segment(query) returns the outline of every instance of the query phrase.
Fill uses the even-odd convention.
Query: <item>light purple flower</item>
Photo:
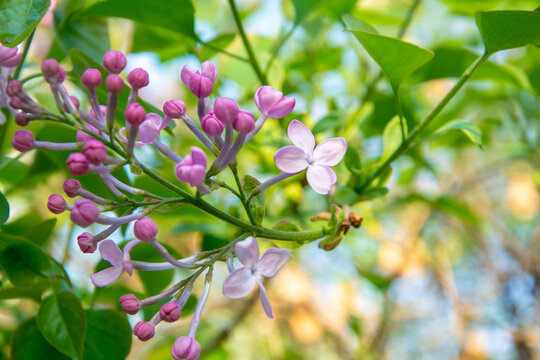
[[[285,116],[291,113],[295,105],[295,98],[291,97],[284,97],[282,92],[274,89],[270,85],[260,86],[256,92],[254,98],[257,107],[264,116],[277,119]]]
[[[312,133],[304,124],[297,120],[293,120],[288,127],[288,135],[294,146],[285,146],[277,151],[274,158],[277,167],[285,173],[299,173],[307,168],[307,179],[309,184],[316,193],[323,194],[329,194],[333,186],[337,180],[336,173],[329,167],[337,165],[341,161],[345,154],[348,146],[344,137],[327,139],[315,147],[315,139]]]
[[[109,262],[112,266],[90,276],[94,285],[98,287],[103,287],[108,285],[115,281],[121,275],[124,270],[131,276],[133,272],[133,268],[131,263],[130,252],[133,247],[142,242],[138,240],[133,240],[126,244],[123,253],[119,248],[112,240],[103,240],[99,246],[100,253],[103,259]]]
[[[212,91],[213,87],[216,77],[217,73],[217,69],[213,63],[209,61],[206,61],[201,64],[201,72],[197,71],[199,70],[192,69],[186,64],[182,69],[181,74],[181,78],[185,85],[190,88],[191,92],[199,98],[204,98],[209,96]]]
[[[187,155],[176,167],[175,172],[178,179],[183,182],[188,183],[192,186],[198,186],[204,183],[207,163],[206,155],[203,150],[195,146],[191,148],[191,155]]]
[[[266,314],[270,318],[274,317],[267,293],[262,283],[262,277],[273,277],[277,272],[291,257],[290,251],[286,249],[272,248],[266,250],[260,258],[258,243],[254,237],[249,237],[244,240],[239,242],[235,246],[235,252],[238,259],[244,266],[237,269],[229,274],[224,283],[223,290],[223,294],[231,299],[235,299],[245,297],[252,291],[256,284],[259,284],[261,302]]]

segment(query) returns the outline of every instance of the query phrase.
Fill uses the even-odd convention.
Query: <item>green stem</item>
[[[249,205],[246,199],[238,173],[237,168],[235,165],[230,165],[231,170],[233,173],[240,197],[240,200],[245,210],[250,222],[252,225],[256,225],[256,223],[249,207]]]
[[[489,58],[490,54],[486,53],[475,61],[462,75],[454,86],[449,92],[441,101],[427,116],[408,136],[384,163],[376,169],[376,170],[361,188],[359,192],[363,192],[372,182],[390,166],[392,162],[398,158],[401,154],[407,150],[409,146],[420,133],[437,117],[450,101],[470,78],[477,69],[481,65]]]
[[[26,58],[31,44],[36,30],[34,29],[30,35],[27,39],[25,43],[20,63],[18,64],[13,74],[12,79],[18,79],[19,76]]]
[[[297,27],[300,24],[296,23],[295,23],[291,29],[284,35],[283,35],[275,46],[273,50],[270,58],[266,65],[265,70],[265,74],[269,74],[268,73],[272,64],[277,57],[278,53],[285,43],[294,32]]]
[[[245,62],[249,62],[249,59],[246,58],[232,53],[227,51],[212,44],[204,41],[198,37],[197,36],[196,41],[205,46],[213,50],[224,54],[235,59]]]
[[[395,92],[394,101],[395,99],[396,111],[397,111],[400,123],[402,138],[402,142],[406,142],[405,141],[407,137],[407,127],[405,119],[403,113],[403,111],[399,95],[399,89]]]
[[[249,60],[258,78],[262,85],[264,85],[268,83],[265,75],[262,71],[255,56],[254,52],[244,30],[242,22],[239,14],[234,0],[228,0],[236,23],[245,48],[249,58]]]

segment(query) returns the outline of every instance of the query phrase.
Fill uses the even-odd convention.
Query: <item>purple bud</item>
[[[127,61],[125,55],[119,51],[115,51],[111,50],[106,53],[103,58],[103,65],[107,71],[113,74],[119,74],[126,67]]]
[[[140,68],[137,68],[133,70],[128,74],[127,79],[132,88],[137,89],[139,89],[148,85],[149,83],[149,78],[148,74],[144,69]]]
[[[78,246],[83,253],[94,253],[97,248],[97,247],[96,243],[92,240],[94,239],[93,235],[87,232],[84,232],[77,237]]]
[[[282,92],[275,89],[267,85],[266,86],[262,86],[256,91],[254,99],[257,106],[261,113],[270,118],[280,118],[289,114],[293,109],[295,105],[295,98],[291,97],[290,98],[284,97]]]
[[[74,208],[72,209],[70,217],[73,222],[83,228],[87,227],[94,223],[97,219],[99,215],[99,210],[92,200],[86,199],[79,199],[74,202]]]
[[[107,90],[113,94],[117,94],[121,92],[124,86],[124,82],[122,78],[118,75],[114,74],[109,74],[111,75],[108,75],[105,81],[105,85]]]
[[[22,129],[16,131],[12,140],[12,144],[15,149],[21,152],[25,152],[33,149],[35,139],[31,131]]]
[[[216,67],[211,61],[207,60],[202,63],[201,66],[202,71],[202,75],[206,77],[213,83],[214,83],[217,75],[217,71]]]
[[[23,127],[29,124],[28,116],[25,112],[21,111],[15,115],[15,123],[20,126]]]
[[[188,183],[192,186],[197,186],[203,184],[205,179],[206,171],[207,160],[206,155],[203,150],[197,147],[191,147],[191,155],[187,155],[182,161],[178,163],[175,169],[175,173],[177,177],[180,181]]]
[[[199,98],[203,98],[208,97],[211,93],[213,89],[213,84],[211,80],[201,74],[195,73],[190,77],[189,82],[189,87],[192,93]]]
[[[63,186],[64,192],[65,192],[67,196],[72,198],[77,196],[78,195],[78,191],[81,187],[81,185],[79,181],[74,179],[69,179],[64,182]]]
[[[95,139],[91,139],[86,142],[82,149],[83,154],[89,163],[96,165],[100,164],[107,156],[107,152],[105,147],[103,143]]]
[[[134,227],[134,233],[136,238],[142,241],[149,242],[153,240],[156,236],[158,232],[158,229],[154,222],[148,217],[143,217],[135,222]]]
[[[204,132],[211,136],[217,136],[221,135],[223,131],[225,126],[222,121],[216,117],[214,112],[210,111],[202,118],[201,122],[201,126]]]
[[[10,67],[11,66],[6,65],[13,60],[13,58],[17,56],[17,51],[18,51],[17,47],[10,48],[6,47],[0,45],[0,66],[2,66]]]
[[[88,172],[89,166],[88,161],[84,155],[80,153],[71,153],[66,160],[66,164],[70,173],[76,176],[80,176],[84,175]]]
[[[184,115],[186,112],[186,108],[185,103],[181,100],[177,99],[173,99],[173,100],[168,101],[164,104],[163,108],[163,112],[169,117],[172,118],[177,119]]]
[[[143,321],[139,321],[135,326],[133,331],[136,336],[142,341],[147,341],[153,337],[155,333],[155,329],[153,325],[148,322]]]
[[[167,302],[160,308],[159,312],[161,320],[168,322],[173,322],[177,321],[180,317],[181,313],[181,310],[175,302]]]
[[[65,200],[61,195],[57,194],[51,194],[48,199],[47,206],[49,210],[50,211],[55,214],[59,214],[63,213],[66,209],[67,204]]]
[[[6,88],[6,92],[8,96],[16,96],[22,89],[22,83],[18,80],[14,79],[16,80],[11,80],[8,84]]]
[[[138,299],[132,294],[128,294],[121,296],[119,299],[120,304],[124,312],[131,315],[135,315],[140,309],[140,305]]]
[[[63,83],[66,77],[66,70],[61,66],[59,66],[58,71],[56,75],[56,79],[58,83]]]
[[[214,103],[214,112],[218,119],[222,121],[225,124],[232,124],[235,120],[239,112],[239,107],[235,100],[228,98],[224,97],[222,98],[217,98]]]
[[[240,111],[233,124],[233,128],[240,133],[248,133],[254,129],[255,127],[255,121],[253,116],[251,113],[244,111]]]
[[[18,96],[12,96],[9,101],[9,106],[15,109],[19,109],[22,107],[23,103],[22,99]]]
[[[84,86],[90,89],[91,89],[95,88],[99,86],[102,80],[102,78],[101,74],[97,69],[89,68],[83,74],[81,78],[81,80]]]
[[[75,107],[76,110],[78,110],[80,105],[79,101],[76,97],[72,96],[68,96]],[[66,105],[65,102],[63,106],[65,111],[69,113],[69,111],[67,107],[67,103]]]
[[[146,113],[143,107],[137,103],[130,103],[127,107],[125,113],[125,117],[128,123],[134,126],[138,126],[139,125],[144,121],[146,117]]]
[[[195,360],[199,359],[200,353],[200,345],[194,338],[190,337],[183,336],[176,339],[171,351],[172,355],[175,360]]]
[[[47,59],[42,62],[41,69],[43,74],[46,78],[56,76],[59,70],[59,66],[58,62],[54,59]]]
[[[1,66],[3,66],[9,68],[17,66],[20,63],[22,59],[22,54],[19,53],[1,62]]]

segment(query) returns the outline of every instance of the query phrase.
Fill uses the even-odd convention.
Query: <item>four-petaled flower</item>
[[[90,276],[94,285],[98,287],[103,287],[108,285],[115,281],[121,275],[124,270],[131,276],[133,272],[133,268],[131,263],[130,252],[133,247],[142,242],[139,240],[133,240],[124,246],[124,251],[122,252],[116,244],[111,240],[107,239],[100,244],[99,249],[101,255],[103,259],[109,262],[112,266]]]
[[[244,266],[233,271],[229,274],[224,283],[223,290],[224,295],[230,298],[235,299],[245,297],[252,291],[257,283],[259,286],[261,303],[268,317],[273,318],[273,312],[265,289],[262,283],[262,277],[273,277],[277,272],[291,257],[290,251],[286,249],[272,248],[267,249],[259,259],[258,243],[254,237],[249,237],[244,240],[239,242],[235,246],[235,253],[239,260]]]
[[[316,148],[314,135],[304,124],[297,120],[293,120],[289,125],[288,130],[288,135],[294,146],[285,146],[277,151],[274,158],[277,167],[284,172],[292,174],[299,173],[307,168],[307,179],[310,186],[319,194],[329,194],[333,186],[337,180],[336,173],[329,167],[337,165],[345,155],[347,148],[346,140],[342,137],[323,140]]]

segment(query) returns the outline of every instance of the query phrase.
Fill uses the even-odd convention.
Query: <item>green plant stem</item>
[[[253,50],[244,30],[242,22],[239,14],[234,0],[228,0],[236,23],[245,48],[249,58],[249,60],[258,78],[262,85],[266,85],[268,82],[265,75],[262,71],[256,58]]]
[[[478,58],[461,76],[458,81],[448,93],[441,101],[427,116],[407,137],[401,144],[383,164],[377,168],[370,178],[364,183],[359,191],[361,193],[381,174],[390,166],[392,162],[398,158],[401,154],[407,150],[416,137],[437,117],[450,101],[470,78],[477,69],[481,65],[489,58],[490,54],[485,54]]]
[[[212,44],[208,42],[206,42],[201,39],[197,37],[196,41],[205,46],[213,50],[224,54],[235,59],[245,62],[250,62],[250,60],[246,58],[227,51]]]
[[[30,35],[25,42],[21,60],[19,64],[17,66],[13,74],[12,79],[18,79],[28,53],[31,44],[36,30],[34,29]]]
[[[291,29],[281,37],[273,49],[271,56],[265,67],[265,74],[269,74],[268,73],[272,64],[277,57],[278,54],[281,49],[285,43],[292,35],[296,29],[299,24],[295,22],[295,23]]]
[[[250,222],[252,225],[256,225],[256,223],[249,207],[249,203],[246,200],[245,194],[243,190],[241,181],[239,177],[238,172],[236,165],[230,165],[231,170],[233,173],[240,197],[240,200],[245,210]]]
[[[41,78],[43,75],[40,73],[36,73],[27,76],[20,80],[22,84],[23,83],[24,84],[29,81],[36,78]]]
[[[398,115],[400,123],[402,138],[402,142],[405,142],[407,137],[407,128],[406,121],[403,114],[403,111],[399,95],[399,88],[395,93],[394,99],[395,101],[396,108]]]

